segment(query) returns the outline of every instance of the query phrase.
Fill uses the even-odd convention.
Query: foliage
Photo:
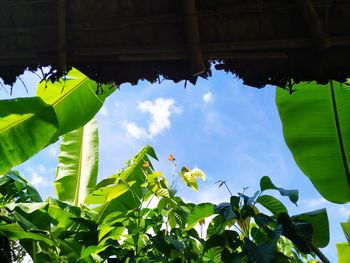
[[[294,86],[295,91],[291,96],[287,90],[277,89],[276,98],[276,102],[283,126],[283,131],[286,142],[293,155],[296,162],[301,169],[310,179],[314,185],[323,197],[332,202],[339,203],[345,203],[350,201],[350,172],[349,168],[350,138],[348,135],[350,131],[349,107],[348,103],[350,99],[350,80],[346,83],[340,83],[332,81],[325,85],[320,85],[315,82],[307,83],[300,83]]]
[[[164,176],[153,168],[150,157],[157,158],[151,146],[145,146],[142,150],[127,162],[125,167],[115,174],[97,184],[95,190],[86,197],[84,205],[78,206],[73,204],[75,197],[66,202],[50,198],[46,202],[18,203],[6,205],[9,215],[1,219],[0,232],[10,239],[19,240],[35,262],[100,262],[114,257],[116,262],[270,262],[301,262],[305,255],[312,253],[310,244],[324,246],[328,236],[328,229],[323,228],[320,232],[318,227],[323,224],[328,227],[328,221],[324,210],[292,217],[288,215],[286,210],[280,211],[275,208],[283,203],[264,192],[276,190],[294,200],[298,197],[298,192],[275,187],[268,177],[261,178],[261,190],[251,197],[241,194],[231,197],[229,202],[216,205],[209,203],[197,204],[185,203],[168,184]],[[66,192],[72,192],[69,184],[61,184],[61,196],[65,196]],[[265,206],[273,214],[269,215],[259,212],[257,205]],[[204,179],[204,173],[197,168],[193,171],[186,168],[188,173],[198,175]],[[205,235],[197,231],[198,226],[202,228],[208,220],[208,227]],[[319,216],[321,220],[305,221],[306,215]],[[180,176],[189,187],[194,186],[188,184],[187,177]],[[87,125],[83,129],[96,129],[92,125]],[[97,144],[97,140],[88,140],[88,144]],[[79,154],[76,150],[69,155]],[[67,148],[63,147],[62,151],[67,153]],[[12,174],[8,173],[5,178]],[[284,244],[288,244],[288,249]]]
[[[341,226],[345,235],[347,242],[339,243],[337,243],[338,261],[339,262],[350,262],[350,215],[349,218],[347,222],[345,222],[341,223]]]
[[[154,149],[148,145],[128,161],[123,169],[96,184],[98,159],[98,142],[97,127],[94,121],[86,124],[95,114],[102,105],[103,101],[114,89],[109,86],[102,86],[90,80],[74,68],[60,82],[39,84],[36,97],[23,99],[0,101],[0,155],[5,157],[0,168],[0,190],[2,201],[0,220],[0,241],[18,241],[35,262],[104,262],[181,262],[302,262],[307,260],[307,255],[320,257],[324,262],[328,262],[318,248],[326,246],[329,241],[329,231],[327,215],[324,209],[294,216],[290,216],[285,205],[273,195],[265,194],[269,191],[275,191],[296,204],[298,200],[298,191],[280,188],[273,184],[269,177],[262,177],[259,190],[252,197],[240,192],[237,196],[231,194],[230,201],[219,204],[205,203],[200,204],[186,203],[176,193],[174,186],[175,176],[173,171],[170,187],[162,173],[154,169],[150,158],[157,159]],[[63,135],[55,183],[58,199],[50,198],[43,202],[38,192],[27,181],[11,168],[27,159],[40,150],[56,140]],[[201,169],[183,167],[178,174],[184,183],[196,192],[198,188],[197,178],[206,179]],[[175,169],[174,156],[170,155],[169,160]],[[220,186],[224,185],[229,190],[226,182],[221,181]]]
[[[50,144],[58,140],[58,136],[78,128],[88,122],[97,112],[102,105],[105,98],[116,89],[111,85],[100,85],[90,79],[76,69],[72,69],[68,74],[58,81],[54,82],[43,82],[38,85],[36,97],[26,98],[19,98],[0,101],[0,154],[1,158],[0,171],[0,175],[8,172],[12,167],[21,163],[31,157],[45,147]]]
[[[40,202],[42,201],[39,194],[33,186],[24,178],[16,171],[11,171],[5,176],[0,177],[0,215],[6,223],[8,213],[4,206],[10,203],[33,202]],[[11,262],[11,258],[15,262],[22,262],[23,259],[26,253],[23,247],[16,241],[9,241],[9,236],[6,235],[6,230],[3,229],[4,226],[0,225],[1,230],[0,233],[0,262]],[[7,221],[9,223],[12,221]]]
[[[92,119],[88,124],[62,136],[61,149],[60,153],[58,157],[59,162],[56,177],[54,182],[56,189],[57,195],[60,200],[70,202],[76,205],[83,204],[86,197],[89,194],[94,190],[96,183],[98,171],[98,133],[96,119]]]

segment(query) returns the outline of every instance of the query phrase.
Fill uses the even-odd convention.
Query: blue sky
[[[174,154],[178,166],[198,167],[204,171],[208,181],[199,184],[199,191],[196,193],[183,186],[180,181],[177,185],[179,195],[188,201],[221,203],[230,199],[226,190],[214,184],[219,180],[226,180],[233,194],[242,191],[243,187],[249,187],[246,193],[252,195],[259,187],[259,179],[267,174],[277,186],[289,189],[298,189],[300,194],[297,208],[286,198],[282,198],[292,215],[322,208],[327,208],[331,227],[331,243],[324,251],[332,262],[336,261],[336,242],[345,241],[339,223],[345,221],[350,213],[350,205],[337,205],[329,203],[320,196],[308,179],[297,167],[284,141],[281,124],[275,104],[275,87],[268,86],[260,90],[243,85],[241,81],[230,74],[215,71],[209,80],[199,79],[195,87],[189,83],[185,89],[184,82],[176,83],[164,80],[159,84],[151,84],[147,82],[141,82],[136,86],[125,84],[108,98],[97,116],[100,136],[100,156],[99,179],[104,178],[114,173],[146,143],[154,147],[160,161],[154,163],[157,169],[161,170],[165,176],[170,176],[171,168],[167,158],[170,153]],[[53,186],[59,146],[58,142],[48,147],[31,159],[16,168],[37,187],[44,197],[56,195]],[[26,85],[30,95],[34,94],[38,77],[27,72],[22,78]],[[14,90],[14,96],[28,96],[21,82],[17,81]],[[12,98],[2,89],[0,93],[1,98]]]

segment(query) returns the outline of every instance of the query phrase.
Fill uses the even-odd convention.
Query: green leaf
[[[16,223],[12,223],[14,224],[0,225],[0,232],[1,234],[6,236],[8,239],[16,241],[18,240],[25,239],[29,239],[38,241],[42,241],[51,246],[54,246],[55,244],[51,239],[47,237],[40,234],[28,232],[29,231],[24,231],[22,227],[18,224]]]
[[[71,131],[87,123],[97,112],[102,105],[106,97],[116,89],[111,85],[100,85],[88,78],[76,69],[72,69],[67,75],[59,81],[53,82],[42,82],[38,85],[37,92],[38,97],[28,98],[22,98],[0,101],[0,154],[1,158],[0,169],[0,175],[9,171],[12,167],[25,161],[44,148],[48,145],[58,140],[58,136]],[[94,91],[103,89],[105,91],[98,94]]]
[[[71,202],[75,205],[83,205],[85,198],[95,189],[98,172],[98,133],[96,119],[93,119],[84,126],[77,129],[66,134],[62,137],[61,150],[58,157],[59,163],[57,167],[57,174],[54,182],[58,199],[67,202]]]
[[[0,177],[0,192],[4,197],[6,202],[10,203],[11,202],[21,203],[30,202],[42,202],[40,195],[36,189],[23,177],[18,173],[20,172],[12,170]]]
[[[203,203],[195,206],[193,210],[190,213],[187,220],[187,225],[186,230],[188,230],[192,228],[200,221],[214,214],[215,213],[214,209],[214,205],[210,203]]]
[[[24,162],[49,144],[50,142],[58,139],[57,129],[58,125],[55,113],[53,107],[45,103],[41,98],[34,97],[32,98],[22,98],[0,101],[0,154],[1,158],[0,167],[0,175],[9,171],[12,167]]]
[[[158,159],[157,158],[152,147],[148,145],[146,145],[132,158],[127,162],[127,166],[118,173],[113,175],[109,178],[105,180],[101,183],[97,185],[95,191],[90,195],[99,195],[103,192],[103,188],[108,188],[110,183],[112,185],[117,184],[117,185],[121,182],[126,183],[129,187],[127,191],[121,195],[119,194],[113,198],[109,198],[109,201],[101,205],[94,208],[94,209],[98,214],[98,221],[102,220],[107,215],[115,211],[127,211],[135,209],[140,207],[141,202],[141,198],[143,194],[143,190],[141,185],[145,183],[146,179],[146,174],[153,174],[152,166],[148,156]],[[144,167],[145,162],[150,166]],[[119,190],[121,189],[117,189],[116,193],[120,193]],[[110,192],[108,191],[104,193],[107,195]],[[124,187],[122,190],[124,191]]]
[[[282,188],[277,187],[273,184],[271,180],[268,176],[265,176],[261,178],[260,183],[260,188],[262,192],[266,190],[275,190],[279,191],[282,196],[288,196],[291,202],[292,202],[297,205],[297,203],[299,196],[298,190],[286,190]]]
[[[109,185],[109,186],[102,188],[99,189],[88,195],[84,202],[87,204],[102,204],[111,201],[116,198],[122,195],[129,190],[129,185],[123,182],[119,182],[118,184]]]
[[[339,203],[345,203],[350,201],[350,177],[349,164],[350,142],[350,107],[349,103],[350,99],[350,88],[348,85],[339,83],[331,80],[327,85],[319,85],[315,82],[303,83],[293,86],[297,90],[291,95],[281,89],[277,89],[276,97],[276,101],[283,127],[284,138],[297,164],[300,168],[308,177],[323,197],[332,202]]]
[[[204,262],[216,263],[217,262],[222,262],[221,253],[221,251],[224,249],[221,247],[215,247],[210,249],[204,254],[203,258]]]
[[[218,234],[220,235],[225,229],[228,224],[228,221],[224,219],[224,217],[220,215],[218,215],[212,219],[209,224],[207,230],[207,238],[213,235]]]
[[[189,168],[183,167],[180,173],[180,178],[184,181],[187,186],[191,187],[194,191],[198,191],[197,177],[205,181],[205,176],[204,172],[197,168],[191,170],[187,169]]]
[[[236,218],[237,220],[238,216],[232,208],[231,203],[225,202],[223,202],[216,206],[215,207],[215,212],[219,214],[223,217],[228,221],[230,221]]]
[[[302,253],[306,254],[311,253],[310,247],[309,247],[308,243],[311,241],[312,237],[312,233],[313,229],[310,223],[304,222],[293,222],[289,215],[285,213],[282,213],[278,215],[278,225],[282,225],[283,231],[283,235],[293,242],[293,243]]]
[[[271,212],[273,215],[278,216],[278,214],[283,213],[288,213],[288,212],[287,208],[283,205],[283,203],[279,201],[279,200],[272,196],[267,195],[263,195],[259,197],[258,196],[257,203],[259,203]]]
[[[350,245],[350,215],[347,222],[342,222],[340,223],[345,236],[347,240],[349,245]]]
[[[58,120],[60,134],[64,134],[68,132],[76,129],[84,125],[95,116],[95,115],[102,106],[105,98],[115,91],[115,87],[112,85],[101,85],[90,79],[78,70],[74,68],[68,72],[69,73],[58,81],[53,82],[41,82],[38,86],[36,95],[40,97],[46,103],[53,106]]]
[[[305,221],[309,223],[311,223],[313,230],[312,236],[312,240],[313,244],[317,246],[322,248],[327,246],[329,242],[330,237],[329,236],[329,225],[327,213],[326,209],[322,209],[314,211],[305,213],[293,216],[291,218],[293,222],[300,221]]]
[[[338,256],[338,262],[341,263],[350,262],[350,245],[348,243],[344,242],[345,243],[338,243],[336,244]]]

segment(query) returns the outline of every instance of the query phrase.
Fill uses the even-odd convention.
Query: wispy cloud
[[[209,103],[214,101],[214,97],[212,93],[210,92],[205,93],[202,97],[202,98],[205,103]]]
[[[143,139],[147,137],[147,133],[146,132],[143,128],[139,127],[134,123],[126,121],[124,123],[124,127],[126,131],[127,136],[130,137],[137,139]]]
[[[37,188],[42,187],[48,186],[50,183],[46,178],[38,174],[44,174],[47,172],[47,168],[46,167],[42,165],[39,165],[34,168],[32,167],[27,167],[26,170],[31,175],[31,179],[29,180],[32,185]]]
[[[100,115],[104,117],[108,117],[109,115],[109,111],[107,107],[106,106],[102,106],[102,107],[99,112]]]
[[[142,112],[151,114],[148,128],[149,133],[149,137],[152,138],[161,133],[166,129],[171,127],[170,117],[174,114],[181,114],[182,110],[176,103],[174,99],[157,98],[155,101],[151,101],[147,100],[138,103],[138,109]]]
[[[38,175],[38,174],[34,172],[32,175],[32,180],[31,178],[30,183],[34,186],[38,188],[40,187],[44,187],[49,185],[49,183],[46,178],[43,177]]]
[[[156,136],[160,134],[165,130],[171,128],[171,121],[170,119],[173,114],[181,114],[182,110],[175,100],[171,98],[164,98],[160,97],[153,101],[147,100],[139,102],[138,101],[137,108],[141,113],[147,113],[151,115],[147,119],[148,127],[144,128],[134,122],[128,121],[124,121],[123,124],[127,136],[132,138],[139,139],[143,139],[148,138],[152,139]]]
[[[47,149],[47,153],[50,158],[56,159],[59,153],[59,145],[57,144],[52,144],[54,145],[50,145]]]

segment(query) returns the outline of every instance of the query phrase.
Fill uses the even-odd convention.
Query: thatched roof
[[[317,80],[321,82],[333,79],[341,81],[350,76],[350,0],[169,0],[0,0],[0,75],[6,83],[11,84],[26,67],[32,69],[42,66],[50,65],[60,70],[74,66],[86,74],[100,81],[121,83],[126,82],[137,83],[139,79],[146,79],[152,82],[157,81],[159,76],[176,81],[185,79],[194,82],[198,75],[204,77],[210,76],[210,65],[214,60],[216,69],[232,72],[244,80],[246,84],[257,87],[261,87],[267,84],[285,85],[291,77],[294,81],[309,80]]]

